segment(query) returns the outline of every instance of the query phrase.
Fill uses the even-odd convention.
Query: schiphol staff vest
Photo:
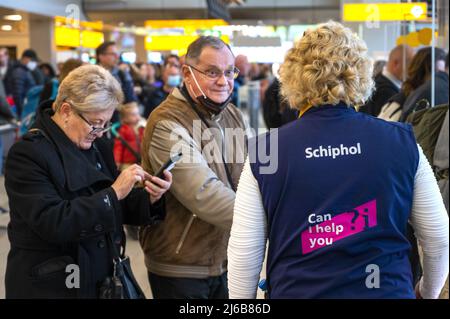
[[[269,298],[415,298],[413,290],[411,268],[408,258],[410,246],[405,234],[412,206],[414,181],[419,157],[416,142],[410,125],[384,121],[356,111],[343,104],[315,107],[307,111],[302,117],[278,130],[261,136],[250,144],[251,169],[258,183],[267,217],[269,246],[267,258],[267,281]]]

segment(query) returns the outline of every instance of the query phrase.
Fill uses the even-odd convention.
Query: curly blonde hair
[[[336,105],[340,102],[344,102],[348,105],[358,107],[364,104],[371,94],[374,84],[372,77],[373,67],[372,59],[367,55],[367,45],[348,28],[337,22],[330,21],[320,25],[314,30],[307,30],[303,36],[288,52],[283,63],[280,68],[281,93],[291,107],[301,111],[310,106],[318,106],[328,104]]]

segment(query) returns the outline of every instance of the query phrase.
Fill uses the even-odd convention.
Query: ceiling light
[[[13,14],[15,15],[6,15],[4,16],[4,20],[15,21],[20,21],[22,20],[22,16],[17,14]]]
[[[0,28],[2,31],[10,31],[12,30],[12,26],[10,25],[2,25]]]

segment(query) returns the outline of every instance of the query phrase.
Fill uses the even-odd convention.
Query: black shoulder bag
[[[128,256],[120,255],[111,237],[111,233],[107,233],[106,235],[112,256],[113,256],[114,269],[112,277],[107,277],[101,284],[99,288],[99,299],[145,299],[145,295],[136,280],[133,274]]]

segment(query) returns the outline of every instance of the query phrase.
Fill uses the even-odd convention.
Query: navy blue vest
[[[408,257],[410,245],[405,233],[412,206],[414,181],[419,159],[416,142],[410,125],[388,122],[357,112],[343,104],[311,108],[299,119],[269,134],[262,135],[250,143],[249,153],[252,171],[259,185],[268,222],[269,249],[267,258],[267,275],[269,298],[415,298],[413,290],[411,268]]]

